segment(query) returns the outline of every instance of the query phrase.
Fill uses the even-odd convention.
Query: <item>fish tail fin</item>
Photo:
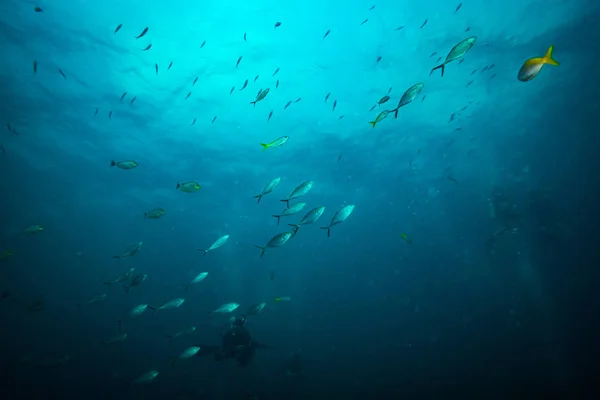
[[[326,229],[327,231],[327,236],[330,237],[331,227],[327,226],[329,227],[320,227],[320,229]]]
[[[204,249],[199,249],[197,250],[203,252],[203,256],[207,256],[206,255],[208,251]]]
[[[270,146],[268,144],[260,143],[260,147],[261,145],[263,149],[262,150],[263,152],[267,150],[266,149]]]
[[[553,49],[553,45],[551,45],[543,58],[543,63],[555,66],[559,66],[561,64],[552,58]]]
[[[295,224],[287,224],[292,227],[292,234],[295,235],[299,229],[299,225]]]
[[[369,121],[371,122],[367,122],[372,125],[372,127],[373,129],[376,125],[377,121]]]
[[[257,101],[253,101],[249,103],[252,104],[253,104],[255,108],[256,102]]]
[[[149,306],[146,308],[153,310],[153,314],[152,315],[154,316],[156,314],[157,310],[156,308]]]
[[[277,225],[281,224],[280,223],[280,220],[281,216],[279,215],[271,215],[277,219]]]
[[[254,196],[253,198],[257,198],[258,200],[257,199],[257,204],[259,204],[261,200],[263,195],[256,195],[258,196]]]
[[[180,188],[182,186],[178,183],[177,182],[176,190]]]
[[[266,247],[259,246],[255,245],[255,247],[261,249],[261,257],[262,259],[266,250]]]
[[[117,165],[117,163],[113,160],[112,159],[110,166],[112,167]]]
[[[190,285],[188,284],[182,286],[184,289],[184,291],[188,291]]]
[[[129,291],[131,286],[123,285],[123,287],[125,291],[126,295]]]
[[[398,115],[399,107],[398,107],[392,111],[394,111],[394,118],[397,119]]]
[[[120,256],[114,256],[111,258],[115,258],[120,260],[121,259],[123,258]]]
[[[284,202],[286,203],[286,208],[289,208],[289,203],[290,199],[283,199],[279,201]]]
[[[147,213],[144,213],[144,219],[147,219]]]
[[[442,78],[444,76],[445,64],[446,63],[443,63],[435,67],[431,70],[430,75],[436,70],[439,69],[441,69],[441,74]]]
[[[167,335],[164,337],[168,338],[169,344],[172,344],[173,338],[173,336],[171,335]]]

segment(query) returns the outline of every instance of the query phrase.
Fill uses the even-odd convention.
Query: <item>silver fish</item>
[[[265,246],[259,246],[255,245],[255,247],[261,249],[261,258],[263,257],[265,252],[267,248],[271,248],[280,247],[284,245],[290,238],[290,237],[294,235],[290,232],[284,232],[273,236]]]
[[[110,165],[111,167],[115,166],[120,169],[127,170],[133,169],[139,166],[139,165],[136,161],[132,160],[128,160],[116,162],[113,160]]]
[[[228,303],[224,304],[216,309],[212,311],[209,311],[209,314],[218,313],[229,313],[234,311],[239,307],[239,303],[231,302],[233,303]]]
[[[395,113],[394,118],[397,118],[399,108],[400,108],[412,102],[420,93],[424,87],[424,83],[418,83],[406,90],[406,91],[402,96],[399,102],[397,107],[393,110]]]
[[[205,250],[203,249],[198,249],[198,251],[202,251],[204,256],[210,251],[214,250],[224,245],[227,241],[229,237],[229,235],[224,235],[216,240],[209,248]]]
[[[456,60],[464,56],[474,45],[478,37],[474,36],[463,40],[453,47],[450,51],[446,57],[445,61],[441,64],[435,67],[431,70],[430,75],[437,69],[441,69],[441,75],[443,78],[444,74],[445,66],[452,61]]]
[[[289,201],[295,198],[303,196],[307,194],[312,188],[315,182],[311,181],[306,181],[301,184],[297,187],[294,190],[288,198],[280,200],[281,202],[285,202],[287,207],[289,207]]]
[[[155,315],[158,310],[169,309],[177,308],[181,306],[185,301],[185,299],[181,298],[177,298],[169,301],[160,306],[160,307],[156,308],[149,306],[148,307],[148,308],[153,310],[153,315]]]
[[[296,203],[291,206],[278,215],[271,215],[276,218],[277,218],[277,223],[279,226],[280,220],[280,218],[284,216],[290,216],[295,214],[301,211],[306,205],[306,203]]]
[[[117,258],[122,260],[135,255],[141,248],[143,244],[143,242],[139,242],[129,247],[122,255],[118,256],[113,256],[113,258]]]
[[[131,383],[133,384],[148,383],[154,380],[159,374],[159,372],[155,370],[151,370],[141,375],[135,380]]]
[[[301,220],[298,224],[287,224],[293,227],[293,234],[296,234],[300,226],[314,223],[321,217],[324,212],[326,208],[325,206],[320,206],[313,209],[308,212]]]
[[[186,292],[188,290],[190,285],[193,284],[198,283],[202,281],[208,276],[208,272],[201,272],[193,278],[193,280],[188,284],[183,286]]]
[[[332,218],[330,223],[329,226],[325,227],[321,227],[320,229],[327,229],[327,234],[329,238],[330,236],[330,232],[332,227],[345,221],[348,217],[353,211],[355,207],[354,205],[348,205],[343,207],[338,211],[335,214]]]
[[[272,192],[279,184],[281,179],[279,176],[268,183],[265,187],[261,193],[253,197],[258,199],[257,204],[259,203],[263,196],[267,194]]]

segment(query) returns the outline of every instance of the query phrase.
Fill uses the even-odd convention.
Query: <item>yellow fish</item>
[[[401,238],[407,242],[408,244],[412,244],[412,240],[407,234],[403,233],[401,234]]]
[[[518,80],[524,82],[529,81],[536,77],[539,72],[544,64],[556,66],[561,65],[557,61],[552,58],[553,46],[550,46],[546,53],[543,57],[538,57],[529,59],[523,64],[518,73]]]
[[[371,124],[373,129],[376,125],[376,124],[386,118],[389,112],[388,110],[384,111],[383,111],[380,113],[379,114],[374,121],[370,121],[369,124]]]
[[[276,302],[282,302],[291,301],[291,298],[287,296],[283,297],[279,297],[273,300]]]

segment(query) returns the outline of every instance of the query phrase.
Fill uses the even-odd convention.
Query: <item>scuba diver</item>
[[[268,349],[272,348],[254,341],[245,327],[246,319],[246,315],[242,314],[240,316],[232,317],[230,320],[231,325],[228,331],[222,335],[222,342],[221,346],[207,345],[199,345],[200,351],[196,354],[199,356],[213,355],[216,361],[220,361],[229,358],[235,358],[241,366],[246,366],[251,362],[255,352],[259,348]]]

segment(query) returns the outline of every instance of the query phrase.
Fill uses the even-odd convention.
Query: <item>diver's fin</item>
[[[252,342],[253,347],[257,348],[258,349],[273,349],[273,347],[271,346],[260,343],[254,340]]]

